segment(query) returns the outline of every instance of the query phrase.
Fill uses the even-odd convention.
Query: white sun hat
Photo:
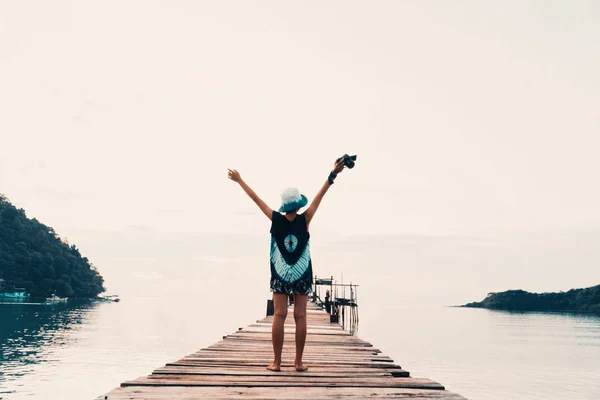
[[[284,190],[281,194],[282,204],[278,212],[287,212],[295,210],[305,206],[308,202],[307,198],[299,192],[298,188],[291,188]]]

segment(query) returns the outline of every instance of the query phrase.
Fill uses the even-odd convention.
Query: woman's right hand
[[[235,182],[239,182],[241,180],[241,176],[238,171],[234,170],[228,169],[228,178]]]
[[[334,167],[333,171],[337,172],[335,173],[340,173],[345,167],[344,159],[343,158],[341,159],[335,163],[334,162]]]

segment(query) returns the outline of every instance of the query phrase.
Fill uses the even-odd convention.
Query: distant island
[[[68,243],[60,238],[51,227],[46,226],[35,219],[28,219],[23,209],[17,209],[4,195],[0,194],[0,292],[4,291],[8,292],[23,289],[30,295],[36,297],[45,297],[55,294],[61,297],[70,297],[93,298],[104,291],[103,279],[94,266],[87,258],[82,256],[76,246]]]
[[[482,308],[502,310],[521,311],[543,311],[574,312],[591,313],[600,314],[600,285],[582,289],[573,289],[566,292],[550,293],[532,293],[521,290],[511,290],[503,292],[491,293],[481,302],[474,302],[463,305],[460,307]]]

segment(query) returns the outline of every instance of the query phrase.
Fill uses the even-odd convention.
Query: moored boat
[[[62,298],[54,294],[50,297],[46,298],[44,304],[48,305],[52,305],[62,303],[66,303],[68,300],[68,298]]]
[[[120,300],[121,299],[117,296],[119,295],[107,295],[103,296],[99,296],[95,299],[98,301],[103,302],[119,302]]]
[[[0,293],[0,301],[23,301],[29,298],[30,297],[29,293],[27,293],[25,289],[19,288],[15,288],[11,290],[1,290]]]

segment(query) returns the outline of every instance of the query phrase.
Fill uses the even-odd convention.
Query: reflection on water
[[[71,400],[92,399],[118,386],[122,381],[146,375],[156,367],[214,343],[224,334],[235,332],[237,328],[251,323],[264,312],[264,301],[256,304],[242,302],[232,299],[237,306],[225,315],[222,308],[213,305],[218,294],[207,288],[198,292],[198,283],[194,282],[183,290],[184,294],[172,293],[168,296],[150,286],[145,286],[150,295],[138,296],[121,296],[121,303],[72,304],[49,307],[18,305],[0,305],[0,341],[2,356],[0,363],[0,399],[7,400],[36,399]]]
[[[60,305],[50,307],[0,304],[0,396],[3,400],[40,399],[78,400],[95,398],[118,386],[121,382],[148,374],[155,368],[217,342],[221,337],[253,322],[265,312],[265,298],[259,293],[241,301],[239,296],[224,296],[220,288],[210,283],[177,281],[176,290],[166,295],[155,288],[152,280],[146,291],[152,295],[123,296],[120,303]],[[363,296],[361,303],[360,337],[371,342],[416,377],[426,377],[438,381],[469,399],[494,400],[516,399],[523,400],[551,399],[572,400],[600,399],[600,318],[586,315],[551,313],[523,313],[477,309],[405,306],[392,297],[382,302]],[[162,288],[169,287],[168,282],[160,282]],[[243,287],[237,281],[232,287]],[[48,394],[60,393],[59,397]]]
[[[428,309],[382,307],[383,315],[397,315],[397,320],[378,323],[369,312],[362,312],[361,332],[388,355],[396,360],[415,377],[428,377],[442,383],[449,389],[471,399],[501,400],[506,399],[535,400],[540,399],[585,400],[600,399],[600,317],[592,315],[560,313],[514,312],[480,309],[456,308]]]
[[[54,353],[62,347],[74,345],[78,338],[77,331],[93,317],[95,305],[88,302],[71,302],[67,304],[60,304],[49,306],[18,304],[0,304],[0,388],[10,381],[31,372],[32,365],[41,363],[52,362]],[[0,389],[1,393],[11,392]]]

